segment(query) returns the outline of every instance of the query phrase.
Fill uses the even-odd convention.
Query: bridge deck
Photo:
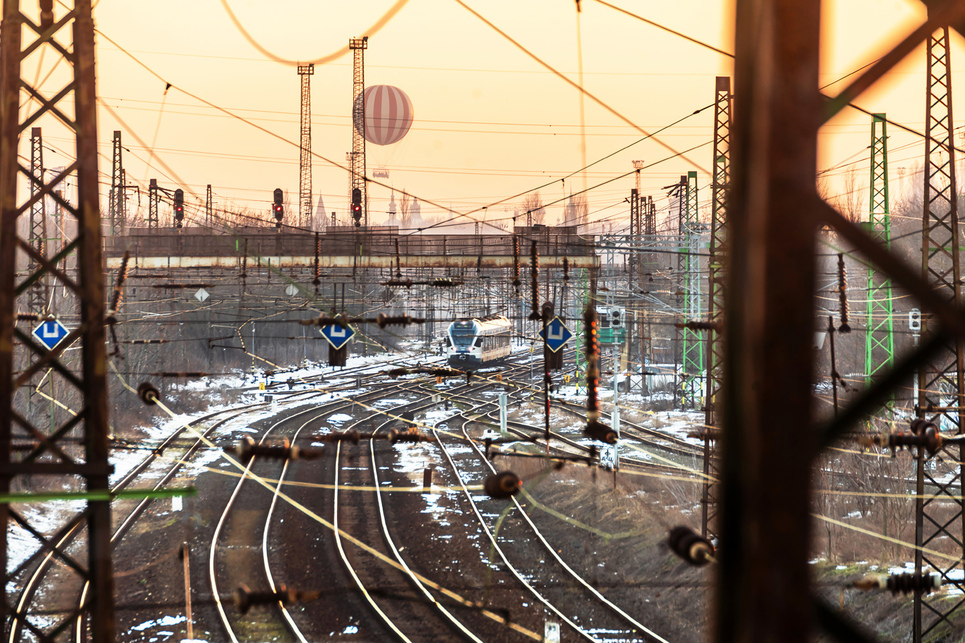
[[[117,266],[123,253],[128,250],[137,265],[145,268],[236,267],[245,255],[249,262],[267,263],[278,267],[315,265],[316,238],[320,248],[318,256],[320,267],[395,267],[398,247],[398,262],[401,268],[454,267],[509,268],[513,266],[513,234],[461,235],[399,234],[398,229],[381,227],[373,229],[336,228],[317,233],[276,232],[273,228],[241,228],[233,234],[216,234],[205,228],[163,229],[132,229],[128,235],[105,238],[105,251],[109,268]],[[593,237],[577,235],[574,227],[548,227],[544,228],[518,228],[520,263],[528,266],[532,240],[536,241],[541,265],[558,267],[566,256],[572,268],[599,267],[599,259],[595,253]]]

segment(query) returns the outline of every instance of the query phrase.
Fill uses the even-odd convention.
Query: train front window
[[[453,344],[456,348],[468,348],[472,345],[476,335],[475,330],[471,322],[461,323],[458,322],[453,324],[450,330],[451,339]]]

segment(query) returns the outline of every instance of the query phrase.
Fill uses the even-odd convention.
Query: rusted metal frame
[[[16,297],[15,293],[16,249],[16,235],[18,212],[16,200],[17,188],[17,148],[19,140],[19,102],[22,17],[17,0],[3,0],[3,19],[0,23],[0,230],[8,230],[11,234],[0,234],[0,469],[0,493],[9,494],[12,476],[8,472],[11,462],[13,383],[13,331],[15,324]],[[0,538],[0,569],[4,589],[12,577],[7,573],[8,551],[6,535]],[[0,525],[6,534],[11,512],[8,504],[0,504]],[[11,610],[5,589],[0,607],[4,622],[8,622]]]
[[[933,277],[930,284],[935,293],[956,308],[960,305],[960,270],[954,136],[951,123],[952,103],[949,30],[947,26],[929,34],[927,50],[928,80],[926,87],[926,115],[924,205],[922,224],[922,273]],[[928,417],[941,426],[943,420],[956,425],[956,433],[961,433],[963,426],[962,411],[954,414],[934,409],[945,406],[943,384],[950,384],[960,407],[965,393],[963,378],[962,339],[958,334],[944,352],[954,358],[926,364],[919,372],[919,397],[917,407],[919,417]],[[943,537],[956,538],[949,529],[952,523],[941,524],[927,513],[933,501],[925,502],[920,492],[916,501],[915,566],[919,573],[928,565],[940,572],[946,579],[961,588],[962,582],[949,576],[948,572],[960,564],[936,559],[922,550],[923,545]],[[917,643],[942,623],[956,608],[946,609],[940,601],[916,592],[914,596],[913,640]],[[945,490],[946,483],[926,470],[925,463],[940,455],[951,456],[940,459],[957,463],[956,479],[961,477],[962,447],[956,455],[949,447],[934,453],[919,454],[916,487],[921,492],[926,478],[940,490]],[[965,514],[962,510],[962,500],[957,499],[959,529],[965,533]],[[922,612],[923,605],[939,617],[926,626]],[[924,334],[930,333],[929,317],[924,318]],[[934,531],[926,536],[926,525]]]
[[[821,448],[827,448],[846,435],[849,430],[869,415],[874,413],[883,406],[892,391],[905,384],[907,378],[913,375],[941,351],[947,349],[948,336],[942,331],[924,341],[920,347],[896,362],[894,367],[873,385],[863,390],[860,395],[839,411],[838,416],[819,430]]]
[[[26,519],[17,512],[11,509],[10,514],[18,525],[30,533],[41,544],[41,548],[11,573],[10,578],[14,578],[31,567],[33,563],[49,553],[53,553],[66,565],[85,578],[88,573],[73,556],[53,544],[62,540],[73,530],[77,528],[86,517],[86,511],[76,513],[69,522],[65,523],[63,527],[49,537],[35,530]]]
[[[19,329],[15,329],[15,333],[23,345],[41,357],[39,360],[23,371],[14,381],[14,389],[19,388],[39,371],[48,366],[54,369],[78,389],[82,390],[83,386],[82,381],[69,371],[66,367],[59,363],[58,357],[81,335],[82,331],[79,327],[70,333],[53,349],[49,351],[39,346]]]
[[[731,94],[729,77],[716,77],[715,82],[715,133],[713,154],[712,201],[712,216],[709,253],[708,316],[709,325],[706,341],[706,372],[705,425],[709,427],[719,427],[718,411],[717,407],[722,383],[723,355],[723,333],[714,326],[719,322],[725,306],[724,273],[723,263],[726,257],[726,203],[730,172],[730,132]],[[716,536],[715,520],[717,515],[719,467],[717,461],[718,440],[712,440],[709,431],[704,441],[704,459],[703,466],[704,480],[702,492],[702,536],[710,538]]]
[[[60,20],[52,24],[48,29],[44,30],[27,16],[22,14],[23,24],[27,26],[39,36],[23,49],[22,58],[26,58],[42,45],[48,43],[53,47],[66,59],[71,59],[71,53],[52,37],[70,22],[76,15],[76,9],[69,9]]]
[[[918,299],[923,306],[928,308],[945,329],[953,336],[965,337],[965,312],[957,308],[935,294],[934,289],[920,274],[915,272],[865,233],[855,224],[847,220],[829,205],[815,195],[812,201],[814,213],[819,217],[821,223],[833,228],[873,265],[889,275],[897,283]]]
[[[817,444],[811,421],[812,412],[814,299],[817,222],[807,200],[816,194],[817,137],[822,104],[818,89],[818,68],[820,4],[787,0],[737,0],[735,93],[740,102],[732,130],[732,176],[728,214],[730,285],[727,294],[725,380],[722,425],[727,437],[722,449],[721,557],[717,566],[716,623],[718,641],[779,641],[793,643],[809,642],[814,616],[807,551],[810,544],[810,477]]]
[[[56,267],[59,262],[68,256],[76,249],[78,242],[76,239],[69,244],[59,252],[49,259],[37,254],[29,244],[18,238],[17,240],[18,246],[29,256],[34,259],[45,269],[52,275],[56,277],[61,284],[72,292],[76,293],[80,290],[77,284],[61,270]],[[17,295],[23,294],[32,282],[24,280],[16,290]]]
[[[86,420],[86,406],[76,414],[72,416],[54,432],[48,436],[52,442],[56,442],[62,439],[82,421]],[[77,475],[84,475],[83,469],[87,466],[82,463],[78,463],[74,458],[67,457],[64,463],[72,467],[71,471],[65,470],[65,473],[73,473]],[[40,449],[36,449],[23,458],[20,464],[28,464],[36,461],[38,457],[46,451]]]
[[[25,131],[29,128],[45,114],[48,112],[52,113],[56,118],[69,127],[74,128],[76,123],[55,107],[56,103],[75,91],[74,83],[70,84],[49,100],[45,98],[30,86],[25,83],[21,86],[27,90],[30,95],[41,104],[40,108],[25,119],[21,126],[21,132]]]
[[[32,452],[38,454],[50,451],[60,460],[73,465],[73,459],[63,452],[56,443],[56,438],[52,440],[50,436],[46,435],[40,430],[35,427],[24,417],[14,411],[14,419],[15,423],[39,442],[42,448],[37,449]]]
[[[57,269],[55,263],[49,261],[33,247],[19,238],[19,245],[34,262],[37,267],[35,271],[29,274],[17,288],[16,291],[18,296],[24,293],[35,283],[48,274],[56,276],[60,279],[69,290],[76,293],[76,287],[72,287],[73,283],[61,270]]]
[[[823,122],[827,122],[846,106],[878,81],[897,64],[910,54],[933,33],[945,26],[965,19],[965,3],[950,0],[938,11],[930,14],[927,20],[909,34],[897,45],[877,61],[848,86],[828,101],[824,108]]]
[[[107,392],[107,349],[104,323],[105,305],[99,199],[94,33],[91,0],[76,0],[77,16],[73,24],[76,85],[75,102],[78,127],[76,149],[80,170],[77,176],[79,257],[81,322],[79,327],[84,329],[82,361],[85,407],[85,453],[87,464],[103,467],[103,473],[85,475],[88,491],[109,490],[109,430]],[[91,615],[92,640],[109,643],[115,639],[113,566],[112,561],[110,500],[88,501],[88,548],[91,577],[90,606],[84,611]]]

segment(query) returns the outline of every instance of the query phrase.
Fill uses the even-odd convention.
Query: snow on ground
[[[178,389],[193,392],[207,392],[203,397],[210,405],[202,412],[157,418],[152,424],[133,428],[143,433],[142,442],[154,444],[163,440],[189,422],[198,430],[204,430],[193,424],[205,415],[263,401],[263,391],[258,390],[258,382],[265,382],[264,370],[253,375],[237,372],[185,382],[178,385]],[[17,503],[13,506],[27,517],[29,525],[46,535],[52,535],[72,517],[85,509],[83,501],[50,501],[40,504]],[[272,380],[285,382],[290,378],[296,382],[295,390],[306,387],[300,380],[322,376],[325,380],[322,386],[327,387],[351,383],[356,377],[355,372],[339,378],[340,370],[326,365],[316,363],[274,374]],[[275,415],[280,404],[289,409],[311,404],[318,405],[318,397],[308,400],[278,401],[256,413],[246,413],[242,419],[230,421],[219,430],[219,434],[254,432],[250,425]],[[10,569],[14,569],[35,553],[41,544],[27,531],[15,523],[11,523],[8,529],[8,554]],[[147,457],[147,452],[140,449],[112,449],[109,463],[115,468],[109,482],[113,485]],[[223,458],[224,452],[219,449],[202,449],[192,462],[182,469],[182,475],[194,477]],[[366,374],[385,369],[385,355],[364,356],[353,356],[348,359],[346,368],[366,367]],[[325,401],[334,397],[359,394],[363,390],[354,390],[326,396]],[[230,405],[222,402],[227,393],[241,393]],[[148,622],[145,628],[173,623]],[[17,590],[12,581],[7,588],[8,593]]]

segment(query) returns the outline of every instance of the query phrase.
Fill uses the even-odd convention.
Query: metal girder
[[[933,391],[944,389],[945,407],[962,408],[960,351],[954,350],[965,336],[965,315],[958,297],[957,234],[957,216],[933,215],[935,198],[928,196],[923,253],[924,275],[916,273],[860,228],[820,199],[814,188],[817,129],[940,28],[965,20],[965,2],[930,2],[929,20],[904,38],[836,96],[827,101],[817,90],[820,6],[788,0],[738,0],[736,27],[736,91],[741,107],[733,129],[733,177],[728,212],[730,249],[723,425],[721,541],[717,585],[717,639],[721,641],[774,640],[793,642],[809,640],[816,624],[838,640],[868,640],[835,611],[810,596],[807,556],[810,527],[809,479],[814,458],[885,402],[916,368],[935,374]],[[811,417],[813,362],[811,346],[815,309],[813,295],[815,234],[820,226],[828,226],[922,305],[935,323],[921,344],[823,425],[815,426]],[[953,508],[941,518],[929,518],[929,528],[960,530],[961,512]],[[961,479],[961,454],[958,450],[941,458],[950,468],[946,485]],[[959,548],[962,539],[954,534],[945,541]],[[936,625],[949,617],[934,611]],[[939,502],[961,501],[942,493]],[[944,184],[951,186],[952,174],[946,170]],[[943,171],[929,169],[927,181]],[[929,144],[941,141],[929,130]],[[946,419],[959,428],[960,416]],[[962,583],[946,576],[942,582]]]
[[[311,77],[314,73],[314,64],[297,66],[297,71],[300,77],[300,152],[299,209],[298,227],[314,229],[312,222],[312,175],[311,152],[311,101],[310,97]]]
[[[706,375],[705,426],[709,428],[719,428],[718,398],[723,380],[723,334],[720,329],[725,303],[725,265],[727,258],[726,227],[726,205],[730,175],[731,79],[727,77],[716,77],[715,82],[715,126],[713,160],[714,173],[712,183],[712,214],[709,250],[708,305],[708,326],[706,338]],[[702,500],[702,535],[709,538],[716,537],[716,521],[718,502],[718,492],[717,481],[720,475],[717,450],[718,438],[707,430],[704,441],[704,478]]]
[[[368,225],[366,173],[366,142],[364,134],[365,120],[365,107],[364,92],[365,88],[364,73],[364,52],[367,48],[367,37],[350,39],[350,48],[353,52],[353,102],[352,113],[353,117],[352,140],[353,145],[350,160],[351,169],[349,199],[351,203],[353,193],[356,188],[361,191],[362,223],[363,227]]]
[[[46,257],[47,234],[45,200],[40,194],[43,183],[44,172],[42,132],[40,127],[32,127],[31,132],[31,168],[30,173],[33,178],[30,182],[32,203],[30,210],[30,235],[29,244],[39,257]],[[46,311],[48,296],[46,278],[42,277],[32,284],[29,289],[29,300],[27,309],[31,312],[39,314]],[[34,274],[41,270],[40,262],[32,257],[28,263],[28,274]]]
[[[148,212],[147,227],[150,229],[159,229],[159,200],[160,196],[156,179],[150,179],[149,185],[148,206]]]
[[[683,266],[683,316],[685,322],[699,321],[702,314],[701,300],[702,296],[701,282],[700,229],[698,206],[697,171],[689,171],[686,180],[685,200],[686,204],[683,231],[682,262]],[[684,408],[699,409],[703,404],[704,362],[704,345],[700,331],[686,325],[682,330],[682,403]]]
[[[893,307],[892,303],[893,295],[891,281],[887,276],[882,276],[875,270],[869,268],[867,281],[868,293],[866,308],[867,318],[865,337],[865,370],[866,384],[870,385],[880,371],[892,370],[894,363]],[[871,171],[868,233],[884,247],[890,249],[890,218],[887,167],[887,122],[884,114],[875,114],[872,118],[871,147]]]
[[[929,35],[927,50],[928,80],[926,88],[926,117],[924,205],[922,232],[922,273],[931,284],[934,294],[956,307],[961,303],[960,280],[960,237],[956,187],[949,31],[946,27]],[[965,515],[961,494],[963,447],[949,446],[932,455],[919,454],[917,471],[916,534],[916,571],[930,568],[942,574],[943,582],[954,583],[961,589],[964,583],[956,572],[963,568],[961,561],[954,561],[932,554],[936,540],[954,542],[965,557]],[[943,433],[962,434],[965,387],[963,368],[962,340],[958,338],[949,342],[919,373],[918,415],[936,424]],[[915,593],[913,639],[917,643],[936,628],[948,622],[949,615],[961,606],[961,602]],[[935,325],[928,310],[923,312],[922,333],[926,339]],[[937,488],[936,497],[923,498],[925,485]]]
[[[112,161],[111,190],[109,198],[109,219],[110,229],[113,236],[122,235],[124,222],[123,215],[124,191],[125,190],[122,157],[121,132],[116,130],[113,132],[112,147]]]
[[[814,303],[814,261],[817,225],[812,206],[816,195],[817,137],[823,105],[818,89],[819,30],[820,4],[781,0],[737,0],[736,9],[735,95],[740,103],[731,132],[732,173],[727,212],[728,276],[722,422],[723,426],[719,563],[717,571],[716,614],[717,641],[810,641],[813,613],[809,589],[810,501],[808,483],[817,442],[811,425]]]
[[[49,474],[32,476],[30,487],[78,488],[83,491],[103,491],[109,488],[106,358],[100,210],[98,206],[98,172],[94,62],[94,32],[90,0],[77,0],[57,7],[60,18],[55,21],[53,13],[41,13],[39,21],[21,12],[19,0],[4,0],[0,39],[0,225],[0,371],[0,492],[5,493],[39,463]],[[26,128],[41,119],[49,126],[63,127],[75,140],[76,162],[48,182],[41,176],[40,198],[53,197],[76,221],[76,239],[66,241],[71,251],[63,263],[77,271],[73,280],[46,262],[41,263],[54,281],[69,294],[59,306],[72,306],[80,324],[50,352],[30,338],[29,330],[17,328],[16,311],[25,304],[16,269],[19,255],[30,245],[18,235],[17,224],[31,200],[18,200],[18,175],[31,176],[17,161],[19,138]],[[93,641],[114,641],[110,501],[86,501],[82,510],[59,508],[30,514],[8,504],[0,505],[0,517],[4,530],[0,558],[5,590],[2,611],[7,627],[27,627],[39,641],[77,619],[78,613],[27,620],[31,612],[15,615],[6,593],[21,581],[21,569],[10,568],[7,540],[13,522],[31,526],[39,514],[45,523],[30,530],[41,545],[73,563],[64,568],[62,581],[91,582],[87,602],[80,608],[79,617],[89,620]],[[60,373],[62,399],[72,399],[77,413],[49,429],[34,424],[17,409],[30,383],[26,376],[42,363]],[[42,49],[73,72],[63,89],[42,87],[46,100],[22,99],[42,95],[21,72],[22,63],[31,52]],[[58,529],[49,525],[82,524],[87,537],[71,544],[69,554],[53,539]],[[77,203],[71,203],[55,193],[69,174],[77,178]],[[44,436],[32,452],[13,451],[12,440]],[[70,52],[57,42],[58,37],[72,43]]]

